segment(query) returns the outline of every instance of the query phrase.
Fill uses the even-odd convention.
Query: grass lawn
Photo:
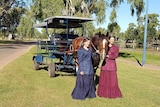
[[[112,99],[108,99],[97,97],[92,99],[80,100],[73,100],[71,97],[71,93],[73,89],[75,84],[76,78],[75,76],[58,76],[54,78],[50,78],[46,70],[42,69],[38,71],[33,70],[32,57],[36,50],[33,47],[30,51],[6,66],[0,71],[0,107],[160,107],[160,72],[157,70],[152,70],[141,67],[136,67],[126,63],[118,62],[117,60],[118,67],[118,71],[119,85],[123,95],[123,98]],[[96,74],[99,75],[99,69]],[[123,58],[125,57],[120,57]]]
[[[141,49],[128,49],[122,48],[124,49],[120,49],[120,52],[119,57],[125,59],[134,61],[139,60],[141,62],[142,62],[143,50]],[[156,51],[152,49],[147,49],[146,54],[146,64],[151,64],[160,66],[160,52],[158,51]]]

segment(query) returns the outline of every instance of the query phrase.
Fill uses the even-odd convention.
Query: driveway
[[[28,51],[29,51],[29,49],[33,47],[36,43],[37,42],[21,42],[23,43],[19,43],[15,44],[17,43],[11,44],[0,44],[0,69],[1,69],[6,65],[13,61],[17,58],[19,57]]]

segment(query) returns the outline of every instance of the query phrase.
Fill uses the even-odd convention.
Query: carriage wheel
[[[55,77],[55,63],[51,63],[50,65],[49,63],[48,69],[48,73],[49,77]]]
[[[33,64],[34,70],[39,70],[39,64],[36,62],[34,62],[34,66]]]
[[[33,62],[33,69],[35,70],[39,70],[39,65],[36,61],[34,57]]]

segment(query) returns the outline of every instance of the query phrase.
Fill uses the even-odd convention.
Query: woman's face
[[[114,44],[115,38],[113,37],[112,36],[109,40],[110,45],[111,44]]]
[[[84,42],[84,46],[87,47],[91,46],[90,45],[90,40],[88,40]]]

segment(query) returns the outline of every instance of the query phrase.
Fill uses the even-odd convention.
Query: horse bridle
[[[103,45],[102,49],[105,50],[105,47],[106,39],[103,39],[102,44]],[[91,44],[96,52],[97,50],[98,52],[98,50],[92,42],[91,40]]]
[[[106,39],[103,39],[102,43],[103,47],[102,46],[103,50],[102,48],[103,53],[102,56],[103,54],[102,59],[105,59],[106,55],[105,50],[106,50],[105,45],[106,41],[107,43]]]

